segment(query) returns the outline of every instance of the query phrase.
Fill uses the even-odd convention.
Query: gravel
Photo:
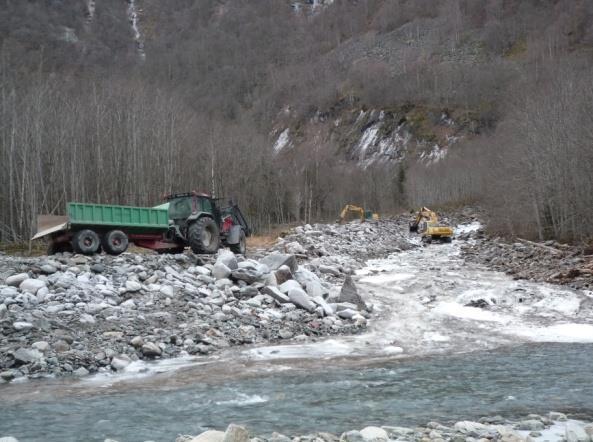
[[[310,225],[294,228],[270,250],[257,250],[248,258],[223,249],[216,255],[197,256],[190,253],[171,255],[125,253],[119,256],[97,255],[90,257],[68,253],[31,258],[0,256],[0,382],[8,382],[18,378],[68,375],[77,376],[104,371],[122,371],[133,361],[161,359],[189,355],[206,355],[231,346],[246,344],[266,344],[299,337],[359,333],[366,328],[364,293],[359,293],[349,276],[369,258],[415,247],[406,238],[401,220],[338,225]]]
[[[415,442],[442,441],[487,441],[526,442],[538,440],[563,440],[572,442],[592,440],[593,425],[580,421],[570,420],[562,413],[553,412],[546,416],[531,414],[521,422],[505,419],[499,416],[481,418],[478,422],[470,421],[461,421],[449,424],[430,422],[422,426],[413,427],[389,426],[368,426],[359,430],[352,430],[339,434],[324,432],[294,436],[289,436],[277,433],[249,438],[249,431],[245,428],[232,423],[225,432],[210,430],[197,436],[178,436],[175,442],[203,442],[207,441],[218,442],[309,442],[313,441],[326,442],[386,442],[391,440]]]

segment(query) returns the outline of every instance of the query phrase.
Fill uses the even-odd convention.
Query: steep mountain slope
[[[540,236],[557,235],[579,238],[592,232],[578,219],[586,219],[589,196],[580,190],[589,187],[588,175],[581,167],[589,159],[589,103],[593,45],[593,3],[583,0],[493,0],[484,3],[465,0],[259,0],[183,0],[173,3],[156,0],[102,0],[10,2],[0,10],[0,96],[4,97],[0,111],[0,159],[9,171],[0,180],[9,193],[0,197],[0,236],[13,239],[28,237],[35,212],[62,210],[65,201],[75,198],[145,205],[167,190],[199,187],[241,198],[257,226],[333,216],[342,203],[355,201],[381,211],[394,211],[412,204],[445,204],[476,200],[492,205],[500,231]],[[566,158],[558,173],[545,165]],[[64,165],[62,172],[47,167],[52,163]],[[579,215],[571,214],[572,206],[579,206]],[[564,183],[559,191],[551,183]]]

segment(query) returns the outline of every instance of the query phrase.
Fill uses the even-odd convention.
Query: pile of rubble
[[[408,232],[408,221],[404,216],[394,219],[364,222],[353,222],[345,224],[319,224],[300,226],[293,229],[285,236],[279,240],[273,249],[308,259],[307,265],[311,268],[326,274],[352,273],[356,269],[364,266],[366,260],[386,256],[393,253],[418,247],[417,243],[411,241]]]
[[[205,354],[233,345],[273,341],[301,335],[315,336],[358,332],[365,327],[371,306],[365,304],[351,279],[347,278],[342,288],[324,281],[315,273],[298,265],[295,255],[272,253],[257,261],[223,251],[209,262],[197,264],[193,255],[145,255],[125,254],[118,257],[104,256],[87,257],[67,254],[28,259],[0,256],[0,378],[6,381],[25,376],[74,374],[83,375],[101,370],[122,370],[134,360],[172,357],[188,354]]]
[[[504,272],[518,279],[524,279],[566,285],[574,289],[587,290],[593,289],[593,253],[589,254],[584,248],[559,243],[555,241],[535,242],[518,239],[512,243],[500,238],[487,238],[481,231],[470,234],[475,241],[471,241],[462,247],[462,251],[466,260],[482,264],[499,271]]]

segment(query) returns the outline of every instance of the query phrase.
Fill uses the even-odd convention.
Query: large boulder
[[[337,301],[341,303],[345,302],[354,304],[361,310],[366,309],[366,304],[358,292],[358,290],[351,277],[347,276],[342,287],[340,294]]]
[[[299,283],[298,281],[291,279],[281,284],[278,288],[282,293],[287,294],[289,290],[296,288],[301,289],[302,289],[302,287]]]
[[[193,438],[187,442],[223,442],[225,434],[225,432],[213,430],[208,430]]]
[[[314,302],[319,306],[321,307],[325,316],[330,316],[334,314],[334,310],[331,305],[328,304],[322,297],[318,296],[313,298],[312,297],[313,303]]]
[[[238,280],[242,280],[248,284],[252,284],[257,281],[262,277],[262,274],[258,271],[254,269],[248,268],[239,268],[232,271],[231,275],[233,279]]]
[[[288,291],[288,296],[291,302],[297,306],[309,312],[314,312],[316,308],[316,305],[302,289],[294,288]]]
[[[113,357],[110,363],[110,365],[114,370],[119,371],[123,370],[124,369],[132,362],[130,358],[126,355],[118,355]]]
[[[324,287],[319,277],[312,272],[308,270],[301,267],[295,272],[294,277],[305,289],[308,294],[312,297],[322,296],[325,300],[329,294],[329,291]]]
[[[151,342],[146,342],[141,348],[142,352],[145,357],[153,357],[160,356],[162,352],[161,348],[157,345]]]
[[[282,284],[287,281],[293,279],[293,275],[291,270],[288,266],[284,265],[280,267],[273,273],[273,274],[278,285]]]
[[[5,282],[7,286],[12,286],[16,287],[20,286],[21,283],[28,279],[29,279],[29,275],[26,273],[19,273],[21,274],[16,274],[8,277]]]
[[[230,424],[224,434],[223,442],[250,442],[249,434],[247,430],[242,426],[236,425],[234,424]]]
[[[298,242],[294,241],[296,242],[291,242],[285,245],[285,251],[289,254],[302,255],[306,255],[306,251],[304,247]]]
[[[281,266],[286,266],[293,272],[297,271],[298,265],[295,255],[290,254],[286,254],[275,252],[260,260],[261,263],[266,265],[269,269],[273,271],[278,270]]]
[[[220,249],[217,258],[216,263],[224,264],[227,267],[232,271],[238,268],[238,262],[236,257],[234,253],[229,250],[224,249]]]
[[[573,422],[567,422],[565,429],[565,438],[567,442],[587,442],[591,440],[584,428],[577,423]]]
[[[28,349],[21,347],[13,354],[14,358],[17,363],[24,364],[31,363],[39,361],[43,359],[43,354],[39,351],[35,349]]]
[[[26,279],[20,283],[19,287],[22,292],[28,292],[34,294],[36,294],[38,290],[42,288],[42,287],[46,287],[46,282],[42,280],[38,279]]]
[[[227,265],[222,262],[216,262],[213,267],[212,272],[212,276],[218,280],[222,279],[227,278],[231,275],[231,270]]]
[[[290,298],[285,294],[281,292],[279,288],[272,286],[267,286],[262,289],[262,293],[271,297],[277,302],[280,304],[284,304],[290,302]]]
[[[388,441],[389,437],[387,432],[383,429],[378,427],[370,426],[361,430],[360,433],[362,437],[365,442],[384,442]]]

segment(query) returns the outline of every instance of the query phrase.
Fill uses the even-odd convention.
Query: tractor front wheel
[[[217,252],[220,240],[218,227],[213,219],[208,217],[202,217],[189,226],[188,231],[188,239],[189,245],[193,253],[198,254],[213,254]]]
[[[231,251],[237,254],[240,254],[245,255],[247,246],[246,245],[246,237],[245,232],[241,229],[239,243],[231,245],[230,246]]]
[[[111,255],[118,255],[126,251],[129,244],[129,240],[127,235],[123,231],[119,230],[113,230],[108,232],[103,236],[102,240],[102,244],[103,250],[107,253]]]
[[[95,231],[88,229],[84,229],[75,233],[72,240],[72,247],[74,252],[77,253],[87,255],[92,255],[98,252],[101,246],[101,242],[99,236]]]

